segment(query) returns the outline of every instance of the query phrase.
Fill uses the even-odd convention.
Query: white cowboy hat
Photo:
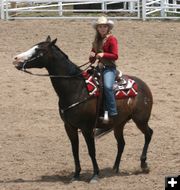
[[[98,25],[102,25],[103,24],[108,25],[110,30],[114,27],[114,22],[112,20],[108,20],[105,16],[102,16],[98,18],[98,20],[93,23],[93,28],[96,29]]]

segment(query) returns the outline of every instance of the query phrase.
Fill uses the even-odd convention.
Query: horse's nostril
[[[15,60],[17,60],[17,57],[14,57]]]

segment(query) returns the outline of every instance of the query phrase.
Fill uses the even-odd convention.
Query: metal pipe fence
[[[180,19],[180,0],[50,0],[0,0],[0,18],[5,20],[16,19],[90,19],[98,17],[99,15],[106,14],[109,18],[114,19],[141,19],[145,20],[150,19]]]

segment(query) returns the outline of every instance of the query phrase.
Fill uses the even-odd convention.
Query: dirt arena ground
[[[146,22],[136,21],[115,21],[114,33],[117,37],[120,45],[119,50],[120,57],[118,63],[118,67],[125,73],[138,76],[144,80],[151,88],[154,98],[154,105],[150,122],[150,126],[154,131],[154,135],[149,148],[148,157],[148,162],[150,167],[150,171],[147,175],[141,172],[139,160],[144,142],[144,137],[131,121],[127,124],[124,132],[126,144],[121,164],[121,171],[120,175],[114,174],[111,169],[113,165],[116,153],[116,142],[112,133],[96,141],[97,153],[97,159],[101,170],[99,183],[93,184],[88,184],[92,171],[92,166],[84,140],[80,133],[80,154],[82,169],[82,180],[75,183],[70,183],[74,166],[70,143],[67,137],[61,120],[58,114],[57,97],[51,85],[49,78],[31,76],[18,71],[12,66],[12,57],[17,54],[29,48],[38,42],[43,41],[49,34],[53,38],[58,38],[57,44],[67,53],[72,61],[79,65],[86,62],[87,60],[94,34],[90,21],[64,21],[60,20],[38,21],[0,21],[0,117],[0,190],[62,190],[73,189],[84,190],[88,189],[103,190],[160,190],[164,189],[165,183],[165,176],[180,174],[180,103],[179,98],[180,90],[179,86],[180,82],[180,23],[171,21],[150,21]],[[46,70],[38,70],[39,73],[46,73]]]

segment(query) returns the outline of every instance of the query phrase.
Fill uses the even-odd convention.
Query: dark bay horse
[[[75,165],[75,171],[73,180],[79,180],[81,168],[79,158],[79,146],[78,129],[81,130],[87,144],[89,154],[91,158],[93,166],[93,173],[91,181],[95,181],[98,179],[99,169],[96,159],[96,155],[93,131],[96,119],[96,110],[97,98],[89,96],[84,79],[81,74],[82,70],[76,65],[70,61],[68,57],[60,48],[55,45],[57,39],[51,41],[49,35],[46,41],[37,44],[27,51],[20,54],[14,57],[13,63],[17,69],[26,71],[26,69],[35,68],[46,68],[48,72],[53,86],[59,98],[59,112],[62,119],[68,136],[71,142]],[[148,147],[152,137],[153,131],[148,125],[149,118],[150,118],[153,101],[151,92],[147,85],[141,80],[136,77],[130,76],[138,84],[138,95],[129,102],[128,99],[123,99],[117,100],[117,104],[119,116],[113,124],[108,124],[107,127],[113,129],[115,138],[116,138],[118,147],[117,154],[113,168],[118,173],[122,153],[124,149],[125,143],[123,135],[123,130],[126,123],[127,123],[131,118],[144,135],[145,139],[145,142],[140,160],[141,160],[141,168],[144,170],[148,168],[146,160]],[[99,122],[96,127],[102,127],[103,124]]]

